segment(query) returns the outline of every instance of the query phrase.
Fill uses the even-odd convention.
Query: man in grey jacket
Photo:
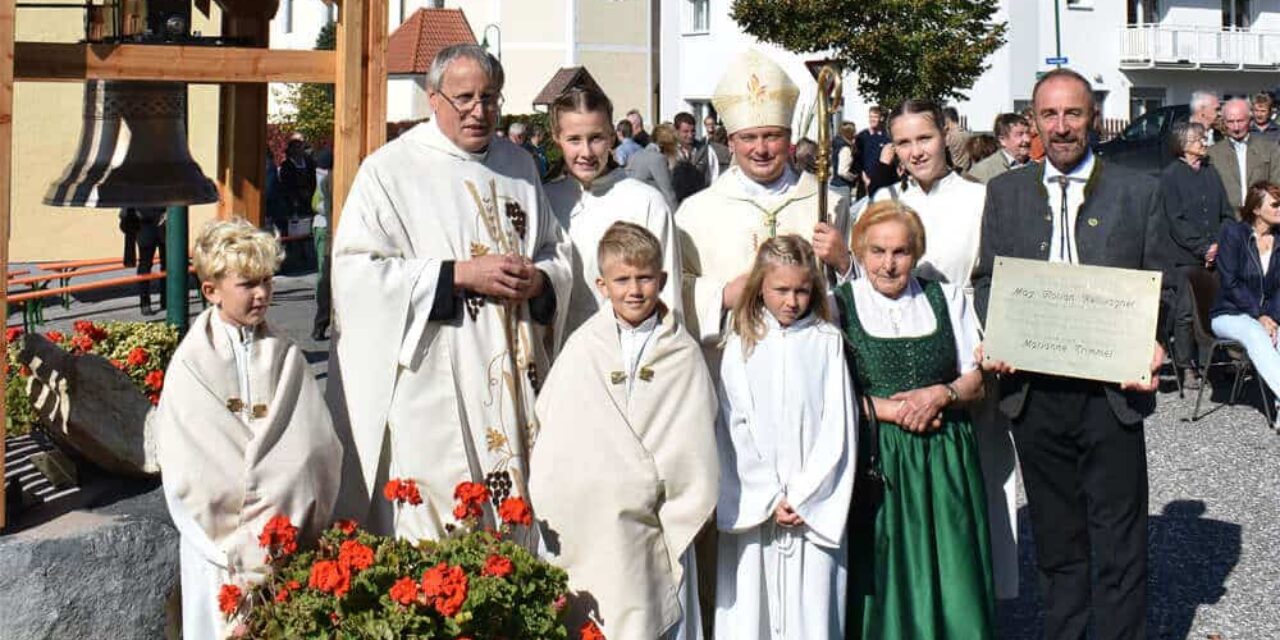
[[[1040,579],[1045,603],[1045,639],[1077,640],[1086,636],[1092,608],[1095,635],[1101,639],[1144,639],[1146,614],[1148,485],[1143,419],[1154,410],[1155,372],[1165,355],[1152,336],[1151,383],[1129,382],[1121,385],[1013,370],[1004,362],[983,361],[983,367],[1000,375],[997,393],[1000,411],[1010,419],[1028,497]],[[1073,71],[1060,68],[1044,75],[1033,91],[1037,126],[1046,148],[1046,161],[1007,172],[988,183],[979,262],[973,274],[975,305],[981,319],[986,319],[994,261],[997,256],[1134,269],[1164,270],[1161,245],[1169,241],[1156,180],[1094,157],[1087,145],[1087,131],[1096,107],[1089,81]]]
[[[992,127],[1000,146],[1000,150],[973,165],[968,175],[977,181],[985,184],[998,175],[1027,163],[1030,158],[1031,140],[1030,125],[1024,117],[1015,113],[1004,113],[997,116]]]
[[[1209,148],[1208,157],[1222,179],[1231,207],[1238,209],[1241,205],[1248,186],[1264,179],[1280,185],[1280,147],[1273,140],[1250,134],[1251,107],[1248,101],[1241,97],[1227,101],[1223,108],[1223,118],[1227,139]]]

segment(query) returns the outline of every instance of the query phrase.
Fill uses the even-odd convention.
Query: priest
[[[713,376],[719,371],[718,347],[726,311],[735,304],[759,245],[768,239],[785,234],[797,234],[811,240],[818,258],[829,267],[829,273],[840,281],[850,274],[852,262],[846,239],[851,224],[847,197],[819,183],[813,175],[799,171],[790,164],[788,151],[792,135],[792,120],[799,90],[784,69],[756,50],[749,50],[735,59],[719,82],[712,101],[725,126],[735,162],[710,187],[686,199],[674,218],[680,232],[683,267],[684,310],[689,331],[702,342]],[[818,189],[828,188],[827,222],[818,222]]]
[[[499,62],[479,46],[458,44],[439,51],[426,78],[433,117],[370,155],[357,173],[334,240],[332,272],[336,329],[330,371],[329,399],[336,423],[348,427],[358,468],[347,472],[342,511],[361,518],[371,530],[412,539],[438,539],[453,523],[454,489],[461,481],[487,482],[496,498],[525,495],[529,451],[539,430],[532,404],[562,324],[571,283],[569,245],[546,200],[533,159],[518,146],[494,136],[505,75]],[[421,489],[423,505],[396,507],[378,491],[388,479],[414,480]],[[485,507],[484,525],[495,525],[493,508]]]

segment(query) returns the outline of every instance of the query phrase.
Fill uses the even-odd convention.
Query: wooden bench
[[[163,279],[165,272],[159,271],[144,275],[129,275],[71,285],[70,278],[74,276],[87,276],[122,270],[124,265],[116,265],[82,268],[73,273],[61,272],[14,279],[9,285],[31,285],[31,290],[8,294],[7,299],[11,305],[22,305],[23,327],[29,331],[44,323],[43,305],[41,300],[56,296],[62,300],[65,307],[69,308],[72,295],[77,293]],[[60,284],[56,288],[48,285],[54,280],[59,280]]]

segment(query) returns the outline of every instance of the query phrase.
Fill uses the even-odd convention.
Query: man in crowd
[[[1190,104],[1191,115],[1189,120],[1201,124],[1206,130],[1206,144],[1213,145],[1221,138],[1218,128],[1220,101],[1216,95],[1207,91],[1194,91],[1191,97]]]
[[[1280,183],[1280,148],[1274,141],[1250,134],[1251,106],[1244,98],[1236,98],[1228,101],[1223,108],[1223,117],[1227,138],[1226,143],[1216,144],[1208,150],[1208,157],[1222,179],[1231,207],[1238,209],[1241,205],[1249,185],[1261,180],[1268,180],[1274,183]]]
[[[1091,604],[1096,636],[1102,639],[1145,638],[1146,613],[1148,484],[1143,419],[1153,411],[1163,348],[1152,342],[1151,383],[1131,382],[1120,385],[1013,370],[1001,361],[984,362],[983,368],[1001,375],[996,390],[1000,409],[1011,421],[1029,505],[1040,579],[1045,602],[1045,638],[1078,640],[1088,633]],[[1163,202],[1155,179],[1096,158],[1087,147],[1087,131],[1095,107],[1090,82],[1074,71],[1059,68],[1044,75],[1033,88],[1036,123],[1046,147],[1046,162],[1030,170],[1011,171],[997,177],[988,184],[979,263],[973,274],[976,311],[985,322],[995,257],[1004,256],[1061,263],[1164,271],[1160,245],[1169,241],[1163,222]]]
[[[958,111],[953,107],[948,106],[943,109],[945,124],[945,141],[954,168],[962,173],[969,170],[972,165],[969,156],[966,145],[970,134],[964,129],[960,122]]]
[[[708,143],[713,139],[717,128],[717,123],[715,117],[711,116],[704,117],[704,134],[705,136],[704,141]]]
[[[1266,92],[1259,92],[1252,97],[1252,114],[1253,118],[1250,124],[1250,132],[1265,134],[1274,141],[1280,134],[1280,127],[1274,120],[1273,113],[1274,101],[1272,95]]]
[[[835,188],[850,192],[859,191],[858,187],[863,186],[859,177],[856,137],[856,127],[853,122],[843,121],[837,129],[837,135],[833,137],[830,165],[832,169],[831,186]]]
[[[1004,113],[997,116],[992,127],[1000,146],[999,150],[973,166],[969,173],[970,177],[985,184],[998,175],[1025,164],[1030,161],[1031,143],[1030,125],[1024,117],[1015,113]]]
[[[332,273],[335,319],[329,393],[335,424],[347,426],[359,468],[345,474],[349,482],[340,514],[360,518],[371,531],[413,539],[439,539],[453,522],[454,487],[462,481],[510,483],[512,495],[526,496],[528,453],[538,430],[533,405],[535,392],[549,368],[547,346],[557,342],[571,285],[570,245],[546,202],[532,158],[512,142],[494,138],[504,74],[500,62],[477,45],[454,45],[439,51],[426,78],[432,118],[372,153],[358,170],[334,240]],[[389,478],[415,480],[426,504],[398,512],[378,491]],[[486,504],[484,525],[495,527],[495,515]]]
[[[633,155],[643,150],[643,147],[634,141],[633,136],[633,130],[631,122],[626,119],[621,119],[616,125],[615,130],[618,141],[618,143],[614,150],[615,160],[622,166],[626,166],[629,158]]]
[[[650,143],[650,135],[645,131],[643,119],[638,109],[633,108],[627,112],[626,119],[632,124],[632,136],[634,141],[642,148],[647,147]]]
[[[884,110],[878,105],[872,105],[868,111],[868,127],[859,133],[856,138],[856,143],[862,162],[860,172],[865,185],[870,186],[871,176],[877,175],[879,162],[882,148],[890,142],[889,137],[883,126]]]
[[[507,138],[514,144],[523,148],[526,144],[526,127],[524,123],[519,121],[515,121],[508,125],[507,134]]]
[[[685,112],[676,113],[673,122],[677,136],[677,154],[676,163],[672,170],[672,179],[678,203],[708,186],[720,172],[717,156],[710,151],[709,145],[696,139],[696,122],[692,114]]]

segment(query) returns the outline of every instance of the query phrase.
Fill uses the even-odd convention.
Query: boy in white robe
[[[552,561],[568,571],[572,592],[568,621],[575,638],[586,619],[594,620],[610,640],[696,640],[702,637],[692,547],[694,536],[711,517],[718,489],[718,468],[714,437],[716,398],[699,346],[657,297],[667,276],[662,270],[662,246],[654,235],[639,225],[618,221],[604,235],[599,244],[597,286],[610,302],[573,334],[552,369],[536,406],[543,430],[531,460],[530,493]]]
[[[258,543],[266,523],[276,516],[288,517],[300,545],[315,538],[329,523],[338,489],[342,449],[318,386],[300,348],[265,322],[272,291],[271,279],[283,256],[275,239],[242,220],[210,222],[196,239],[192,258],[204,295],[214,304],[195,319],[169,364],[156,419],[157,447],[166,502],[180,537],[183,634],[188,640],[225,639],[234,625],[218,601],[222,585],[236,586],[244,594],[264,576],[266,551]]]
[[[824,278],[808,242],[792,234],[768,240],[761,247],[733,317],[734,332],[727,338],[721,363],[720,412],[717,437],[722,473],[716,521],[719,530],[715,633],[719,639],[807,640],[844,637],[847,560],[846,520],[851,501],[856,453],[856,409],[840,331],[829,322]]]

